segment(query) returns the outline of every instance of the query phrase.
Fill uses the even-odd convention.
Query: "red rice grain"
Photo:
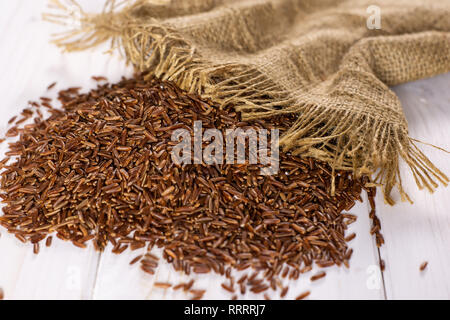
[[[309,296],[310,295],[310,291],[307,291],[299,295],[294,299],[296,300],[302,300]]]

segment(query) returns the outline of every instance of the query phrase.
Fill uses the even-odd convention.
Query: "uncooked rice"
[[[214,103],[183,91],[171,83],[153,78],[144,81],[145,74],[113,84],[103,84],[83,95],[76,87],[59,92],[60,109],[53,107],[50,99],[43,97],[40,102],[29,102],[37,114],[32,123],[20,127],[17,123],[7,132],[8,137],[17,137],[9,146],[0,176],[1,196],[4,205],[0,224],[23,242],[32,242],[35,254],[39,253],[39,243],[45,239],[49,247],[53,234],[83,249],[91,242],[98,251],[110,244],[114,253],[146,247],[147,253],[134,259],[131,264],[139,261],[144,272],[154,275],[159,259],[150,252],[155,246],[163,248],[163,257],[177,270],[186,274],[215,272],[226,276],[231,282],[221,285],[226,291],[245,294],[247,286],[251,292],[258,293],[280,289],[279,276],[295,280],[316,265],[323,268],[335,265],[348,267],[353,250],[346,245],[355,235],[345,236],[346,228],[357,219],[348,212],[361,197],[361,190],[367,191],[371,207],[370,216],[373,222],[371,233],[375,235],[379,246],[383,243],[379,221],[375,214],[375,188],[366,186],[368,177],[355,178],[347,171],[335,171],[335,194],[331,197],[332,171],[326,163],[285,153],[280,154],[280,172],[273,176],[260,176],[260,164],[175,165],[169,157],[174,144],[170,137],[173,130],[183,128],[192,131],[194,121],[202,121],[203,129],[216,128],[224,132],[227,128],[258,129],[287,128],[294,119],[289,116],[249,122],[241,121],[240,115],[229,109],[217,108]],[[240,271],[253,269],[253,274],[245,275],[237,281],[237,291],[231,269]],[[172,289],[190,291],[194,280]],[[51,114],[45,120],[39,111],[41,105]],[[32,119],[33,111],[21,113],[27,121]],[[204,293],[194,292],[192,298],[201,299]],[[287,295],[287,288],[283,288],[281,296]]]

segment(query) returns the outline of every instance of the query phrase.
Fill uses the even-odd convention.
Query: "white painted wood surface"
[[[418,191],[411,179],[405,175],[405,185],[415,202],[414,206],[400,203],[394,207],[385,206],[380,196],[377,200],[378,212],[382,223],[386,244],[379,252],[369,234],[370,225],[367,202],[359,204],[350,211],[359,216],[358,222],[352,225],[349,232],[357,232],[357,237],[350,243],[354,250],[350,269],[334,268],[327,269],[327,277],[313,284],[308,281],[313,271],[291,285],[287,298],[292,298],[306,290],[312,290],[311,299],[378,299],[429,298],[450,299],[450,194],[448,189],[441,188],[433,195]],[[4,290],[6,299],[188,299],[182,292],[153,288],[154,281],[166,281],[177,283],[189,279],[184,275],[174,272],[171,266],[161,262],[154,277],[141,272],[138,265],[130,266],[129,261],[140,253],[127,251],[121,255],[111,254],[110,249],[103,253],[95,252],[91,246],[83,250],[54,238],[52,248],[41,248],[40,255],[34,255],[31,248],[0,229],[0,285]],[[116,82],[123,75],[128,76],[133,73],[120,58],[103,54],[107,47],[80,53],[65,54],[49,43],[50,34],[58,30],[55,26],[42,21],[40,16],[45,8],[46,0],[20,0],[12,1],[0,0],[0,93],[3,101],[0,107],[0,136],[6,132],[8,119],[22,110],[29,101],[44,95],[53,97],[45,88],[54,81],[58,82],[53,94],[59,89],[71,86],[80,86],[87,89],[96,84],[90,79],[92,75],[103,75]],[[450,73],[433,78],[395,88],[403,103],[413,137],[450,149],[450,90]],[[195,287],[199,289],[207,289],[206,299],[228,299],[229,295],[220,288],[221,278],[215,275],[197,275]],[[424,146],[433,161],[450,174],[450,155]],[[386,269],[382,276],[378,267],[379,253],[386,262]],[[425,260],[430,262],[427,270],[420,274],[418,265]],[[100,2],[80,1],[83,5],[98,6]],[[5,152],[7,146],[3,143],[0,147],[0,155]],[[244,298],[250,299],[255,297],[248,294]]]

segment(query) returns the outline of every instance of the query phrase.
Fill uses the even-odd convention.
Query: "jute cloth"
[[[281,114],[294,114],[297,120],[282,137],[280,142],[282,147],[302,156],[308,156],[327,161],[334,168],[352,170],[357,174],[372,174],[374,183],[382,186],[386,201],[392,205],[391,189],[397,186],[403,199],[409,199],[402,188],[399,170],[400,157],[407,163],[419,187],[433,190],[440,182],[446,185],[449,179],[431,163],[409,136],[407,123],[398,98],[388,87],[450,71],[450,0],[399,0],[395,1],[353,0],[143,0],[117,5],[110,0],[101,14],[91,14],[81,11],[81,28],[76,28],[56,40],[57,44],[70,51],[88,48],[111,39],[113,47],[119,47],[136,69],[149,71],[161,79],[174,81],[182,88],[211,98],[222,106],[234,106],[245,119],[269,118]],[[69,6],[54,0],[53,5],[66,11],[61,15],[45,15],[48,20],[67,20],[73,15],[75,3],[69,0]],[[368,29],[367,22],[373,5],[378,6],[381,14],[381,29]]]

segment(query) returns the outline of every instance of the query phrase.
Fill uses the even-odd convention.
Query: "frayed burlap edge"
[[[357,175],[372,175],[372,185],[381,186],[385,201],[391,205],[395,203],[391,196],[392,190],[396,185],[403,201],[413,202],[403,189],[399,167],[399,158],[403,159],[409,167],[419,188],[432,192],[438,185],[437,181],[447,186],[449,179],[422,153],[404,128],[363,114],[358,117],[352,112],[341,110],[333,111],[331,118],[326,107],[320,105],[300,103],[253,66],[238,64],[213,64],[199,56],[187,40],[182,38],[174,31],[156,22],[144,25],[134,22],[127,14],[127,7],[116,14],[116,9],[122,5],[108,0],[103,13],[95,15],[88,14],[79,9],[81,13],[81,27],[55,37],[54,43],[68,51],[85,50],[111,39],[111,49],[119,49],[138,71],[146,71],[163,80],[172,81],[185,90],[197,93],[216,102],[222,107],[232,106],[242,113],[243,120],[267,118],[285,113],[295,113],[299,115],[297,122],[280,138],[280,144],[284,151],[290,151],[297,155],[314,158],[325,161],[335,169],[351,170]],[[69,10],[59,0],[51,0],[52,6],[62,10],[63,14],[45,14],[44,19],[53,22],[66,24],[72,17]]]

